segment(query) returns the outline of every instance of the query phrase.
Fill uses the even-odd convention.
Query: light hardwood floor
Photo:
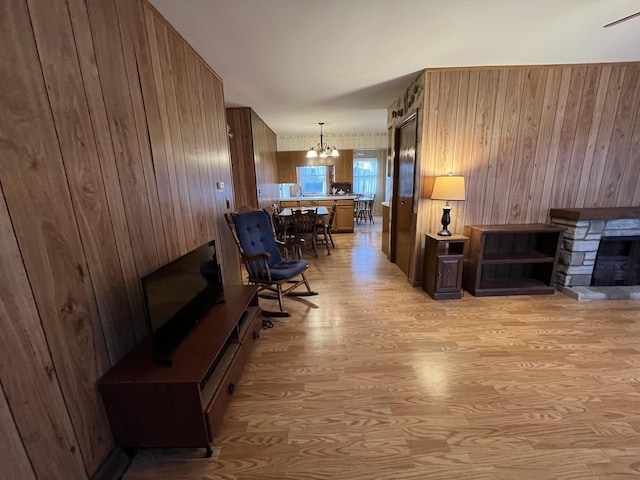
[[[203,459],[203,449],[140,450],[125,478],[129,480],[167,479],[236,480],[283,479],[501,479],[625,479],[640,476],[640,303],[631,301],[578,302],[559,293],[554,295],[474,298],[467,293],[461,300],[435,301],[420,289],[409,286],[402,272],[380,252],[380,221],[358,226],[355,233],[335,235],[336,247],[331,256],[310,257],[309,280],[320,296],[285,301],[293,317],[275,320],[275,328],[264,331],[253,350],[221,430],[213,443],[214,458]],[[263,308],[276,308],[267,300],[261,300]]]

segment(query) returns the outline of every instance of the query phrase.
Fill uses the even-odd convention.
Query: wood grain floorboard
[[[555,480],[640,478],[640,314],[638,301],[578,302],[559,293],[553,295],[475,298],[467,293],[461,300],[434,301],[419,288],[410,287],[403,273],[381,253],[380,223],[357,225],[355,233],[335,235],[336,247],[331,256],[310,257],[309,280],[320,296],[285,300],[292,317],[274,320],[274,328],[263,331],[252,352],[221,427],[212,445],[213,458],[203,458],[203,449],[140,449],[124,480],[207,480],[442,479]],[[260,300],[264,309],[276,308],[272,300]]]

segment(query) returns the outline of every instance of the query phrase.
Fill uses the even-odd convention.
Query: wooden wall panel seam
[[[632,106],[625,95],[633,85],[629,80],[629,67],[625,65],[620,90],[620,99],[617,103],[614,115],[609,145],[606,158],[606,163],[608,167],[612,166],[619,167],[621,160],[620,150],[626,141],[626,136],[623,131],[624,125],[620,124],[621,119],[625,119],[625,114]],[[608,205],[606,200],[611,198],[615,192],[613,185],[616,179],[614,177],[618,174],[618,170],[614,168],[606,168],[603,172],[600,188],[598,195],[598,205]]]
[[[497,70],[486,70],[478,72],[478,83],[476,100],[474,104],[475,110],[471,132],[471,156],[473,160],[473,172],[469,172],[469,177],[466,181],[467,197],[464,224],[468,223],[467,218],[482,219],[484,208],[483,198],[474,200],[471,192],[481,191],[487,181],[488,169],[488,160],[490,156],[491,132],[493,128],[495,100],[497,94],[498,74]]]
[[[192,232],[190,250],[199,245],[198,239],[202,220],[199,205],[199,193],[193,168],[193,159],[196,155],[195,137],[193,133],[193,126],[190,106],[188,100],[188,82],[186,68],[186,50],[179,37],[173,36],[169,42],[172,54],[172,65],[176,81],[177,109],[178,117],[181,127],[182,143],[184,151],[183,164],[184,169],[186,194],[185,198],[188,203],[187,214],[191,221]]]
[[[582,171],[580,176],[574,205],[578,208],[585,207],[586,191],[589,180],[594,159],[596,144],[602,121],[602,116],[604,111],[607,88],[611,74],[611,66],[606,66],[600,70],[593,115],[585,147],[585,153],[582,165]]]
[[[141,276],[153,270],[159,265],[159,261],[156,247],[150,248],[148,241],[148,232],[154,232],[151,210],[148,200],[144,170],[140,156],[141,152],[132,101],[127,95],[130,91],[122,43],[114,3],[97,0],[87,0],[89,19],[95,47],[97,66],[109,122],[112,128],[111,135],[114,145],[117,172],[123,197],[128,227],[132,242],[137,272]]]
[[[219,147],[215,165],[218,177],[215,179],[224,181],[225,185],[223,189],[213,189],[219,200],[215,202],[218,208],[217,224],[218,238],[223,247],[222,251],[229,252],[228,256],[223,257],[223,273],[224,281],[230,284],[242,283],[241,278],[239,256],[230,253],[235,251],[236,246],[223,215],[230,210],[236,210],[233,202],[234,190],[232,179],[232,170],[227,132],[227,124],[226,111],[224,107],[224,95],[222,82],[214,76],[207,76],[212,85],[213,96],[212,101],[219,108],[211,110],[214,128],[213,133]]]
[[[36,38],[41,37],[41,47],[38,52],[42,65],[55,66],[55,71],[49,67],[43,69],[49,103],[58,140],[61,150],[67,183],[72,199],[73,210],[80,233],[80,240],[97,306],[103,340],[108,350],[111,364],[120,358],[135,345],[135,339],[131,331],[131,318],[122,271],[119,264],[114,264],[110,259],[118,254],[108,209],[106,195],[87,104],[85,90],[76,56],[58,54],[66,49],[75,49],[75,43],[68,11],[64,25],[56,20],[63,16],[49,14],[43,19],[31,16]],[[66,69],[66,77],[60,82],[54,72]],[[56,0],[49,3],[52,9],[56,8]],[[105,330],[113,334],[106,336]]]
[[[458,81],[458,87],[456,93],[455,103],[457,112],[453,128],[452,137],[455,138],[463,134],[466,118],[469,112],[466,108],[460,108],[467,104],[470,93],[469,83],[470,79],[470,71],[460,71]],[[468,143],[464,142],[455,142],[452,149],[446,148],[452,151],[451,165],[449,172],[460,175],[464,168],[465,158],[468,154],[465,154]],[[453,201],[453,207],[456,213],[452,218],[449,231],[458,232],[463,230],[459,226],[460,219],[464,217],[464,210],[466,202],[460,201]],[[424,265],[423,257],[418,260],[418,265]],[[447,143],[451,143],[450,139]]]
[[[461,131],[456,133],[457,136],[461,135],[464,140],[464,146],[461,163],[457,173],[463,175],[467,184],[467,190],[470,179],[470,176],[474,174],[473,169],[474,159],[472,159],[472,153],[473,145],[471,139],[473,138],[477,103],[477,99],[479,84],[479,71],[469,71],[468,87],[469,91],[465,107],[465,121],[461,127]],[[455,233],[463,232],[469,203],[465,201],[463,202],[458,202],[457,212],[455,215],[454,230],[449,230]]]
[[[100,461],[109,445],[109,434],[96,436],[95,432],[108,432],[106,417],[97,399],[94,383],[98,376],[108,368],[108,356],[103,342],[93,290],[86,276],[87,269],[79,231],[73,211],[73,206],[48,96],[29,15],[25,8],[18,19],[17,4],[13,14],[13,35],[5,39],[4,48],[13,49],[2,58],[21,58],[10,71],[6,70],[5,95],[10,95],[19,84],[19,102],[12,110],[5,110],[1,129],[14,145],[7,147],[1,175],[8,209],[13,213],[13,223],[42,323],[47,337],[62,390],[86,467],[90,469]],[[30,42],[17,32],[31,32]],[[65,343],[73,345],[76,350],[70,350]]]
[[[230,148],[227,135],[227,123],[222,81],[216,75],[208,75],[209,68],[202,60],[199,65],[203,74],[204,100],[207,104],[205,120],[209,124],[210,143],[218,147],[213,151],[210,171],[212,183],[211,193],[213,197],[216,214],[215,226],[219,248],[224,251],[229,252],[235,251],[235,246],[223,216],[225,212],[234,209],[234,188],[232,180],[232,167],[230,161]],[[240,268],[237,256],[232,254],[223,259],[223,275],[226,283],[233,284],[239,284]],[[223,182],[224,186],[220,188],[214,185],[218,182]]]
[[[20,445],[16,445],[8,436],[3,438],[5,452],[24,450],[31,467],[37,476],[44,477],[50,472],[54,472],[59,478],[80,479],[86,475],[86,469],[80,451],[75,447],[78,441],[59,383],[51,354],[17,238],[17,234],[10,216],[3,190],[0,185],[0,279],[12,280],[0,290],[0,326],[3,332],[0,338],[0,379],[7,404],[20,435]],[[18,474],[21,469],[17,458],[10,457],[11,468],[8,472],[15,471],[16,476],[7,478],[23,478]]]
[[[217,230],[215,218],[218,215],[216,207],[215,196],[215,181],[212,175],[212,164],[214,160],[213,149],[213,143],[209,135],[209,129],[208,116],[204,88],[205,87],[202,76],[203,68],[199,59],[196,59],[195,65],[195,74],[198,100],[202,122],[202,131],[204,146],[204,177],[209,187],[204,194],[205,196],[205,202],[208,206],[210,212],[207,216],[208,238],[217,238],[216,230]]]
[[[213,187],[207,174],[207,148],[204,136],[204,122],[200,100],[200,93],[198,88],[197,73],[198,71],[196,63],[198,60],[194,54],[187,57],[187,70],[189,81],[189,98],[191,106],[191,112],[195,129],[195,142],[197,158],[196,167],[199,183],[199,191],[201,223],[200,228],[200,242],[204,243],[212,238],[209,233],[212,229],[213,215],[213,206],[211,202],[211,196],[206,193]]]
[[[3,455],[0,455],[0,473],[3,474],[3,478],[14,478],[22,480],[36,480],[36,474],[34,470],[33,465],[28,455],[28,448],[20,437],[17,423],[9,404],[9,399],[7,398],[1,376],[0,377],[0,436],[3,440]]]
[[[115,5],[121,41],[125,72],[127,77],[135,130],[140,156],[140,160],[149,207],[150,218],[153,234],[153,240],[157,257],[157,264],[152,266],[153,269],[168,262],[168,257],[166,243],[160,210],[158,192],[151,154],[148,120],[142,92],[142,80],[140,76],[140,59],[142,46],[138,35],[144,32],[144,20],[135,7],[140,3],[129,0],[116,0]],[[125,10],[125,15],[120,11]]]
[[[600,198],[601,203],[618,205],[618,197],[624,182],[623,174],[629,159],[629,155],[634,134],[632,129],[634,125],[640,99],[640,77],[637,71],[633,66],[627,65],[625,69],[625,80],[623,84],[622,97],[625,101],[619,102],[613,132],[618,134],[613,137],[619,140],[609,150],[607,163],[610,168],[606,170],[601,189]],[[607,195],[605,198],[610,201],[603,201],[602,193],[604,188]]]
[[[416,159],[416,166],[418,170],[416,186],[420,192],[417,208],[417,212],[423,212],[418,217],[418,229],[429,231],[427,226],[435,222],[439,205],[438,201],[427,200],[433,187],[432,177],[443,173],[437,170],[435,157],[437,118],[439,106],[439,95],[440,73],[424,74],[425,92],[423,96],[422,106],[423,116],[423,133],[420,137]],[[394,217],[393,192],[391,192],[390,217],[390,258],[395,255],[395,246],[393,245],[395,237],[392,233],[396,228],[396,221]],[[389,130],[393,133],[393,150],[395,161],[396,125]],[[396,162],[392,161],[392,170]],[[424,241],[420,239],[421,246]],[[415,261],[419,263],[419,258]]]
[[[551,202],[554,207],[567,207],[564,203],[564,194],[569,176],[569,171],[571,156],[578,132],[580,110],[582,103],[582,94],[586,81],[586,67],[571,67],[571,78],[569,88],[569,94],[563,120],[563,126],[560,136],[556,169],[554,179],[554,187],[551,197]]]
[[[558,89],[561,79],[561,69],[548,69],[545,76],[540,118],[534,158],[534,169],[531,180],[526,214],[525,218],[534,221],[544,222],[545,220],[535,213],[541,210],[546,169],[549,158],[550,148],[550,143],[553,132],[555,113],[558,97]]]
[[[257,170],[260,156],[259,147],[256,143],[256,138],[253,132],[252,110],[247,107],[226,109],[227,121],[233,133],[233,137],[229,141],[234,188],[235,203],[238,207],[243,206],[254,208],[259,206],[257,179]]]
[[[632,141],[633,148],[630,150],[628,163],[629,169],[625,176],[633,178],[634,174],[640,169],[640,108],[638,108],[633,130],[636,139]],[[631,205],[640,205],[640,175],[636,175],[637,177],[631,198]],[[625,199],[619,196],[618,201],[618,206],[625,206]],[[627,197],[626,202],[630,201]]]
[[[172,45],[175,40],[170,36],[169,29],[162,25],[164,30],[160,29],[156,21],[156,30],[158,37],[160,50],[165,54],[160,58],[164,64],[162,69],[165,91],[169,93],[166,98],[170,101],[168,115],[174,155],[174,166],[177,180],[176,185],[179,202],[179,213],[182,223],[186,245],[186,250],[182,254],[194,248],[194,229],[185,163],[185,147],[182,132],[182,127],[179,117],[179,112],[177,92],[179,88],[179,81],[176,75],[175,57],[176,51],[172,52]],[[164,43],[160,43],[161,37]]]
[[[136,43],[135,51],[145,116],[147,120],[148,134],[148,143],[151,155],[150,162],[157,195],[160,220],[164,237],[164,249],[160,257],[161,263],[166,263],[170,259],[179,257],[178,235],[173,211],[171,191],[167,161],[167,150],[163,134],[160,93],[161,88],[156,88],[157,81],[153,59],[153,47],[157,48],[155,41],[155,31],[150,34],[148,25],[146,21],[146,12],[141,3],[128,1],[124,3],[133,9],[139,21],[139,26],[134,36]]]
[[[507,223],[507,203],[504,199],[509,199],[512,186],[512,177],[515,157],[517,149],[517,143],[520,138],[519,124],[522,107],[522,100],[524,84],[523,77],[524,70],[508,70],[504,110],[502,118],[503,126],[503,139],[499,142],[496,175],[503,178],[501,192],[503,197],[496,197],[496,191],[494,191],[493,203],[490,224]]]
[[[142,294],[137,279],[137,273],[129,229],[126,218],[124,203],[122,196],[111,135],[111,129],[109,125],[96,63],[85,0],[67,0],[76,43],[76,49],[79,61],[84,90],[86,95],[90,118],[106,195],[110,219],[115,238],[119,264],[123,274],[131,316],[132,327],[137,342],[145,333],[137,328],[138,324],[132,320],[137,315],[142,315]]]
[[[500,141],[502,130],[508,82],[507,83],[508,72],[501,69],[498,73],[498,82],[496,94],[496,99],[494,112],[493,125],[488,161],[487,165],[488,169],[486,186],[484,192],[484,202],[482,223],[491,225],[493,216],[493,207],[495,200],[495,194],[498,171],[498,165],[500,146]]]
[[[560,138],[563,127],[565,113],[571,77],[571,67],[566,68],[562,68],[561,82],[559,88],[558,100],[559,106],[556,107],[556,113],[553,124],[552,135],[550,141],[550,149],[543,187],[541,209],[543,205],[553,205],[551,198],[553,189],[556,181],[556,168]],[[543,212],[540,212],[541,217]],[[545,212],[545,219],[547,215]]]
[[[588,136],[596,105],[594,90],[597,92],[597,83],[596,72],[599,76],[602,70],[597,70],[591,67],[587,67],[585,73],[585,82],[581,93],[575,132],[573,136],[574,140],[569,157],[567,167],[567,180],[564,186],[561,205],[576,205],[576,198],[577,192],[586,154],[586,148]]]
[[[184,227],[181,213],[177,174],[175,166],[176,154],[174,148],[169,115],[169,111],[168,98],[166,91],[161,55],[159,47],[159,40],[161,33],[157,31],[153,11],[148,9],[145,2],[144,7],[145,21],[153,75],[159,114],[162,139],[165,154],[164,158],[165,162],[162,166],[162,172],[156,171],[157,176],[166,173],[166,178],[162,179],[164,186],[162,190],[165,194],[165,212],[164,216],[175,232],[177,240],[175,256],[186,253],[187,247]],[[167,52],[166,46],[162,51]]]
[[[609,79],[604,106],[603,120],[599,128],[596,147],[594,156],[594,160],[589,177],[589,182],[587,189],[586,199],[588,203],[585,204],[586,207],[594,207],[599,206],[599,193],[602,183],[609,149],[611,144],[612,134],[614,126],[615,114],[620,98],[624,78],[625,68],[621,66],[612,68],[612,73]]]
[[[511,179],[512,188],[510,192],[506,220],[510,223],[521,223],[526,216],[531,186],[531,179],[533,175],[534,163],[542,113],[542,101],[544,97],[546,78],[543,71],[527,69],[524,73],[522,99],[514,161]]]
[[[154,17],[157,21],[161,22],[170,30],[190,49],[192,54],[198,58],[201,64],[208,72],[210,74],[222,84],[222,79],[189,43],[164,17],[149,0],[141,0],[144,6]]]

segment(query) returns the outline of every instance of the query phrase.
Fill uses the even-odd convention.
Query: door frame
[[[394,144],[393,167],[392,192],[390,214],[390,234],[389,257],[389,261],[395,264],[396,258],[395,250],[397,239],[397,220],[396,209],[398,205],[399,176],[400,148],[400,130],[415,120],[415,126],[416,130],[414,150],[415,151],[414,162],[413,194],[412,203],[415,199],[416,184],[415,180],[418,139],[418,109],[416,109],[394,128]],[[409,259],[409,272],[411,267],[412,259],[410,254]]]

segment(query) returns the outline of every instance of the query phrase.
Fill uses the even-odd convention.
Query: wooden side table
[[[423,280],[423,290],[436,300],[449,299],[460,299],[462,295],[462,290],[461,286],[464,260],[464,245],[468,238],[457,234],[450,236],[440,236],[435,233],[427,233],[425,237],[425,246]]]

